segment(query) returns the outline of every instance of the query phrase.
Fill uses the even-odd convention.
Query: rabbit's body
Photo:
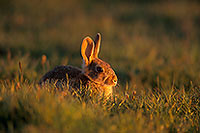
[[[55,80],[59,85],[61,81],[69,84],[69,88],[77,89],[81,86],[85,87],[89,87],[89,85],[91,89],[97,90],[100,94],[104,93],[106,97],[107,96],[111,96],[112,94],[112,89],[117,83],[117,77],[115,73],[108,63],[105,62],[98,58],[99,49],[100,43],[100,34],[97,34],[97,37],[94,43],[91,38],[87,37],[83,40],[82,46],[81,48],[81,52],[83,59],[83,68],[81,69],[71,66],[59,66],[55,67],[52,71],[47,72],[42,78],[39,83],[42,84],[46,82],[46,81],[50,82],[54,82]]]
[[[81,79],[83,79],[79,77],[82,77],[86,79],[88,77],[84,76],[80,76],[82,72],[81,69],[71,66],[67,65],[69,66],[58,66],[56,67],[52,70],[48,72],[44,75],[40,81],[40,84],[42,84],[42,83],[47,81],[48,79],[49,81],[50,82],[58,80],[61,81],[63,80],[64,81],[75,79],[77,78]]]

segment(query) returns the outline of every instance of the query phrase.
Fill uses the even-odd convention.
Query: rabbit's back
[[[48,82],[57,81],[67,81],[67,80],[69,81],[74,80],[78,78],[85,78],[82,76],[82,72],[80,68],[79,70],[79,68],[68,65],[69,66],[58,66],[56,67],[52,70],[46,73],[41,79],[39,83],[41,84],[47,81],[48,79]]]

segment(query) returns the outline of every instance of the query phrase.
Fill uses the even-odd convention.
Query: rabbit
[[[96,90],[97,90],[97,93],[102,94],[100,95],[104,94],[104,96],[108,97],[112,96],[113,92],[113,87],[117,85],[118,78],[117,77],[114,71],[109,64],[102,60],[98,58],[99,50],[100,50],[101,36],[98,32],[94,41],[88,36],[83,39],[81,46],[81,53],[83,60],[82,69],[72,66],[69,65],[65,66],[58,66],[56,67],[52,70],[46,73],[41,79],[39,83],[42,85],[48,81],[49,82],[55,81],[60,82],[64,82],[69,84],[69,88],[77,89],[80,88],[80,84],[85,87],[91,86],[90,87],[91,89]]]

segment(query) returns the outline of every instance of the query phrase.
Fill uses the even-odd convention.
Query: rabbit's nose
[[[115,84],[116,87],[117,81],[116,79],[115,79],[113,79],[113,83]]]
[[[114,84],[115,87],[117,84],[117,77],[115,75],[112,80],[112,81]]]

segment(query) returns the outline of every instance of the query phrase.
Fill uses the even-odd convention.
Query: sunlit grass
[[[34,83],[28,83],[25,81],[21,82],[9,81],[1,81],[0,106],[1,104],[1,122],[0,126],[2,131],[11,131],[13,130],[33,132],[42,130],[70,132],[74,131],[81,132],[81,131],[88,132],[100,131],[102,130],[106,132],[124,132],[146,132],[155,131],[159,132],[168,131],[176,131],[180,132],[191,131],[199,131],[199,116],[200,110],[199,105],[200,87],[182,88],[177,88],[173,85],[166,90],[160,88],[156,88],[153,90],[143,91],[140,95],[136,95],[136,91],[130,92],[124,92],[120,94],[115,93],[113,100],[97,99],[92,98],[92,99],[86,101],[78,96],[74,97],[67,90],[63,91],[54,91],[57,89],[53,86],[47,86],[42,88],[38,85]]]

